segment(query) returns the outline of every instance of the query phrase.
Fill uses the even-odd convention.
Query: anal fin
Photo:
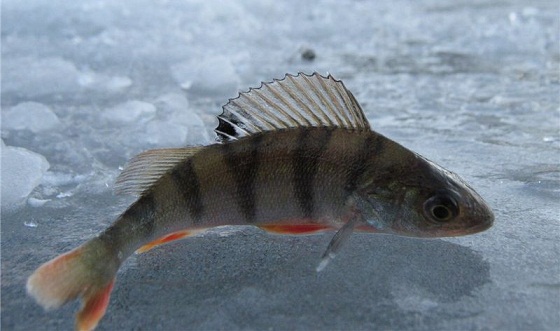
[[[161,237],[140,247],[136,252],[138,254],[146,252],[154,248],[163,244],[188,237],[204,231],[205,230],[183,230],[174,232]]]

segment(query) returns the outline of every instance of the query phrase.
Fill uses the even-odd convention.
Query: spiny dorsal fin
[[[364,130],[369,130],[370,126],[361,108],[351,92],[346,89],[342,81],[334,79],[331,75],[324,77],[316,73],[309,75],[300,73],[296,76],[287,74],[283,79],[261,84],[260,88],[253,88],[246,92],[240,93],[238,97],[230,100],[223,108],[223,113],[218,116],[219,124],[215,131],[222,142],[230,141],[259,132],[301,127],[318,127],[322,126]]]
[[[179,163],[195,154],[195,153],[203,147],[189,147],[185,148],[154,149],[143,152],[136,156],[130,161],[122,172],[117,178],[115,183],[114,188],[116,194],[125,194],[140,195],[153,184],[163,175]]]

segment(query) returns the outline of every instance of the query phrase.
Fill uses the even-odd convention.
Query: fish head
[[[483,231],[492,226],[494,218],[492,211],[480,195],[473,190],[466,182],[457,175],[422,157],[415,154],[407,166],[393,166],[389,175],[385,175],[383,180],[372,183],[362,196],[360,209],[370,225],[380,232],[413,237],[447,237],[467,235]]]

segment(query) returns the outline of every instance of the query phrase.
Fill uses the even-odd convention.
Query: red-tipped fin
[[[76,330],[83,331],[88,331],[93,330],[104,315],[108,306],[111,292],[114,285],[114,278],[107,286],[99,290],[84,298],[81,310],[78,313],[76,319]]]
[[[327,225],[312,223],[307,224],[271,224],[259,225],[258,227],[270,233],[283,234],[297,235],[304,234],[308,234],[325,231],[332,230],[333,228]]]
[[[54,309],[79,297],[83,298],[83,306],[77,317],[76,326],[79,330],[92,330],[103,316],[108,304],[111,290],[113,286],[114,278],[120,264],[118,257],[114,255],[113,251],[108,249],[102,241],[96,238],[75,249],[41,265],[29,278],[26,285],[27,291],[38,303],[46,309]]]
[[[74,267],[75,263],[83,253],[83,248],[80,247],[67,253],[63,254],[39,267],[29,278],[26,286],[28,294],[32,296],[41,306],[48,310],[57,308],[69,301],[77,298],[80,293],[85,289],[81,283],[79,286],[68,286],[67,279],[74,280],[86,271],[79,267]]]
[[[185,238],[196,234],[204,231],[205,229],[199,230],[183,230],[171,233],[157,239],[142,246],[138,249],[136,251],[137,254],[143,253],[148,251],[160,245]]]

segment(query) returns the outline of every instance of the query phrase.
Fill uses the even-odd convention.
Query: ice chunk
[[[162,123],[163,127],[168,126],[170,131],[176,131],[178,139],[174,141],[177,142],[192,144],[204,144],[209,142],[209,135],[202,119],[193,109],[189,107],[189,103],[187,99],[184,95],[173,93],[169,93],[158,98],[156,104],[159,114],[166,119],[165,123]],[[161,141],[161,146],[165,145],[165,142]]]
[[[156,101],[157,113],[154,118],[140,128],[140,132],[134,134],[136,140],[139,139],[148,143],[153,146],[183,146],[186,144],[203,144],[208,142],[208,134],[203,122],[193,109],[189,108],[187,99],[183,96],[176,94],[167,94],[160,98]]]
[[[78,78],[79,72],[73,63],[58,57],[52,58],[16,57],[9,57],[2,63],[2,93],[11,92],[28,96],[36,96],[57,93],[64,93],[79,91]]]
[[[186,111],[189,109],[189,104],[188,100],[184,95],[176,93],[169,93],[162,96],[157,99],[156,104],[158,111],[165,115],[167,115],[179,112]]]
[[[188,90],[194,94],[202,95],[208,97],[221,97],[234,95],[237,91],[239,83],[239,78],[231,61],[227,58],[223,56],[215,56],[196,62],[185,62],[174,65],[171,69],[173,77],[183,88]]]
[[[2,113],[2,128],[10,130],[29,130],[36,133],[53,129],[60,125],[60,121],[54,112],[48,107],[40,103],[34,102],[23,102],[7,110]]]
[[[35,153],[23,148],[7,146],[2,141],[1,146],[1,175],[2,179],[1,184],[1,205],[2,209],[9,210],[16,209],[22,205],[27,197],[37,185],[39,185],[43,176],[50,166],[47,160],[42,155]]]
[[[116,122],[117,124],[121,124],[141,122],[146,122],[153,118],[156,112],[156,108],[153,104],[137,100],[132,100],[127,102],[120,104],[112,108],[105,110],[102,114],[102,118],[111,122]]]
[[[102,74],[96,73],[92,71],[84,71],[80,73],[78,78],[78,82],[81,86],[92,89],[96,90],[100,90],[112,92],[119,92],[124,89],[132,85],[132,80],[125,76],[109,76]]]
[[[39,96],[57,93],[69,93],[76,92],[84,88],[103,91],[114,92],[119,92],[133,84],[129,77],[123,76],[112,76],[101,73],[97,73],[88,69],[84,70],[79,70],[74,63],[58,57],[46,58],[20,57],[22,58],[7,58],[3,64],[2,73],[3,93],[11,92],[27,96]]]
[[[195,144],[204,144],[208,142],[208,133],[204,124],[199,115],[189,106],[189,102],[182,93],[170,93],[157,98],[151,103],[135,100],[120,104],[101,113],[101,118],[105,121],[119,126],[118,134],[108,143],[113,145],[116,139],[122,145],[140,149],[160,147],[176,147]]]
[[[186,138],[187,130],[183,127],[171,122],[153,121],[148,123],[145,129],[146,138],[145,140],[149,143],[153,145],[162,146],[174,146],[186,143]]]

